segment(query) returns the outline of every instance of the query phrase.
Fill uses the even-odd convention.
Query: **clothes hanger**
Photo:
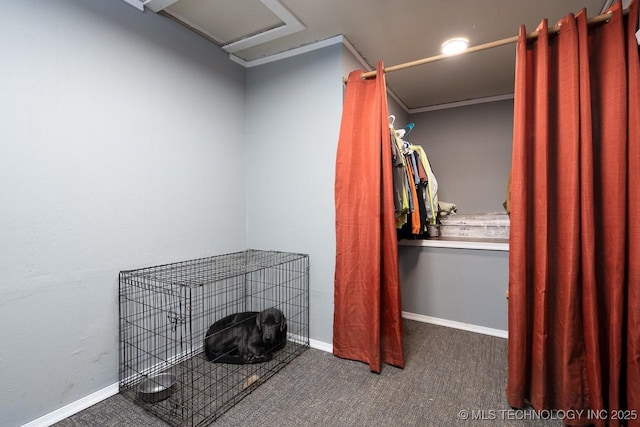
[[[412,122],[411,122],[402,128],[404,131],[405,129],[405,136],[409,134],[413,129],[415,126],[416,125]]]
[[[415,125],[412,121],[411,123],[396,131],[398,137],[402,139],[409,134],[414,127]]]

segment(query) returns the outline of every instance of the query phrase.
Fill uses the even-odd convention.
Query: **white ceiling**
[[[517,35],[520,24],[526,25],[527,31],[533,31],[544,17],[552,25],[570,12],[575,13],[586,7],[588,17],[600,14],[608,2],[603,0],[315,0],[138,0],[150,9],[176,20],[221,46],[237,61],[249,66],[270,56],[342,35],[372,68],[380,60],[389,66],[439,54],[440,46],[446,39],[457,36],[467,37],[473,46]],[[460,56],[387,74],[387,85],[410,111],[420,111],[424,108],[474,99],[507,96],[513,92],[513,78],[515,62],[515,44]]]

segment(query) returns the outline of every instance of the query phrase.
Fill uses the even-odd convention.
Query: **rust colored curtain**
[[[365,80],[361,79],[362,70],[353,71],[348,78],[336,159],[335,201],[336,211],[336,261],[334,283],[334,310],[333,351],[336,356],[368,363],[371,371],[380,372],[382,362],[403,368],[402,327],[399,278],[393,196],[391,151],[385,80],[382,63],[378,63],[377,78]]]
[[[513,157],[512,161],[509,296],[509,328],[507,400],[512,407],[522,407],[530,403],[536,410],[549,409],[583,411],[580,419],[563,421],[568,425],[640,426],[640,85],[638,47],[634,34],[638,24],[638,1],[633,0],[625,17],[618,2],[612,8],[613,16],[607,23],[587,26],[586,11],[563,18],[559,35],[548,35],[546,19],[539,27],[540,35],[536,41],[527,41],[522,27],[517,48]]]

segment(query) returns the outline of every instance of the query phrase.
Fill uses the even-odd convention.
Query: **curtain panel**
[[[585,10],[576,15],[571,14],[560,20],[560,34],[549,35],[547,20],[540,23],[537,41],[527,40],[525,28],[521,27],[517,46],[511,196],[508,372],[507,399],[511,406],[521,408],[530,403],[535,409],[573,410],[583,415],[577,420],[564,420],[566,424],[583,425],[640,426],[640,87],[638,45],[635,38],[638,22],[638,1],[633,0],[625,16],[619,2],[611,8],[612,16],[608,22],[588,26]]]
[[[391,150],[385,80],[382,62],[379,62],[375,79],[361,79],[362,69],[350,73],[347,83],[336,160],[335,198],[336,218],[336,261],[334,281],[334,312],[333,351],[336,356],[368,363],[371,371],[380,372],[382,362],[403,368],[402,326],[399,277],[393,195]]]

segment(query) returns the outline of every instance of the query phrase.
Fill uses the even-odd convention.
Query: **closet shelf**
[[[467,239],[438,237],[440,238],[420,239],[413,240],[409,239],[402,239],[397,243],[401,246],[429,247],[440,248],[467,249],[480,250],[509,251],[509,244],[508,239]]]

